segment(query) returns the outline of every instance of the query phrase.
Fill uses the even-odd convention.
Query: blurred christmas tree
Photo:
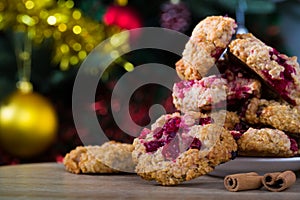
[[[71,102],[73,84],[78,68],[89,52],[102,41],[123,30],[147,26],[162,27],[172,29],[190,35],[193,28],[200,20],[209,15],[228,15],[235,18],[235,12],[238,4],[237,0],[224,1],[218,0],[170,0],[160,0],[148,2],[137,0],[48,0],[0,0],[0,102],[3,106],[16,90],[16,83],[21,81],[23,89],[29,85],[23,83],[32,83],[35,92],[44,96],[53,104],[57,117],[57,122],[56,138],[42,151],[34,153],[29,156],[21,156],[13,151],[16,147],[9,144],[10,148],[4,148],[5,145],[0,146],[0,165],[6,164],[48,161],[60,161],[66,153],[77,146],[82,144],[75,128],[72,116]],[[161,63],[173,67],[179,57],[166,52],[148,49],[134,52],[116,60],[106,73],[108,75],[98,84],[102,89],[96,95],[95,109],[97,114],[102,118],[99,122],[109,138],[125,142],[131,142],[133,138],[123,133],[116,125],[111,114],[110,99],[113,87],[120,77],[135,66],[151,62]],[[296,5],[299,1],[285,1],[253,0],[247,1],[246,18],[246,25],[248,30],[268,44],[287,54],[291,54],[284,43],[280,30],[282,12],[281,8],[287,8]],[[163,104],[168,112],[174,111],[170,91],[156,85],[147,85],[138,89],[134,94],[131,101],[130,110],[133,120],[140,125],[146,125],[149,121],[148,110],[151,105],[155,103]],[[0,124],[0,139],[7,139],[10,130]],[[30,43],[29,47],[25,44],[27,39]],[[37,133],[31,132],[33,138]],[[26,70],[26,63],[30,66]],[[22,128],[26,132],[30,129]]]

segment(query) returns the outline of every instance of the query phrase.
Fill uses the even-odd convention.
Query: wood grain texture
[[[223,184],[223,179],[210,176],[203,176],[191,181],[175,186],[161,186],[152,181],[146,181],[134,174],[102,175],[77,175],[67,172],[62,164],[52,163],[43,163],[39,164],[29,164],[10,166],[4,166],[0,167],[0,199],[31,199],[47,199],[51,200],[62,199],[144,199],[195,199],[199,200],[204,199],[212,199],[233,200],[237,199],[248,200],[246,199],[274,200],[278,199],[299,200],[300,196],[300,181],[298,177],[296,184],[290,188],[282,192],[270,192],[263,188],[259,190],[255,190],[239,192],[230,192],[226,190]]]

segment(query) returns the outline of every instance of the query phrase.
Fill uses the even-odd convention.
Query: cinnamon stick
[[[280,172],[268,173],[263,176],[262,182],[266,189],[267,189],[270,191],[277,192],[282,191],[288,188],[295,183],[296,179],[296,176],[294,172],[287,170],[289,171]]]
[[[250,173],[245,173],[235,174],[229,175],[224,178],[224,185],[226,189],[232,192],[234,192],[246,190],[251,190],[260,188],[262,185],[262,176],[260,176],[255,172],[248,172]]]

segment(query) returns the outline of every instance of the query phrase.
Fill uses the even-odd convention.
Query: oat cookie
[[[261,124],[274,127],[274,128],[291,133],[295,134],[300,136],[300,109],[285,102],[279,102],[272,100],[267,100],[263,99],[253,98],[248,104],[246,108],[245,115],[245,119],[248,123],[255,124]]]
[[[237,26],[233,18],[221,16],[211,16],[201,20],[198,24],[194,29],[190,38],[186,45],[182,55],[183,66],[187,69],[192,68],[198,72],[199,76],[204,77],[211,67],[213,67],[215,63],[219,58],[229,43],[234,33]],[[190,80],[190,76],[184,76],[184,80]],[[189,75],[189,73],[186,74]]]
[[[275,91],[283,99],[289,103],[293,105],[300,105],[300,70],[299,65],[297,61],[297,57],[289,57],[283,54],[280,54],[278,51],[262,42],[250,33],[247,34],[243,34],[237,35],[237,39],[233,40],[229,45],[229,50],[230,54],[236,57],[252,70],[256,74],[263,79],[265,83]]]
[[[213,75],[205,77],[200,80],[184,80],[174,84],[172,96],[173,96],[173,103],[177,109],[183,112],[193,111],[200,112],[204,110],[210,110],[213,108],[223,108],[227,105],[234,105],[238,103],[242,100],[245,101],[250,98],[255,96],[256,97],[260,97],[260,82],[254,79],[250,79],[237,76],[236,77],[234,73],[228,73],[220,75]]]
[[[151,129],[144,129],[139,137],[135,139],[133,144],[135,148],[132,153],[133,159],[137,164],[135,171],[144,179],[149,180],[155,180],[163,185],[175,185],[181,182],[190,180],[213,171],[215,166],[228,161],[234,156],[237,149],[237,145],[229,131],[222,127],[215,124],[211,124],[208,119],[199,124],[196,114],[186,114],[182,116],[178,113],[174,113],[161,116],[152,126]],[[199,125],[195,125],[196,120]]]
[[[198,71],[193,68],[189,66],[185,66],[182,59],[180,59],[175,65],[177,74],[180,79],[185,80],[200,80],[202,78]]]
[[[298,146],[295,140],[288,137],[284,132],[277,129],[265,128],[258,129],[250,128],[245,132],[240,137],[237,141],[238,147],[238,155],[243,156],[248,156],[269,157],[292,157],[298,153]]]
[[[81,173],[107,173],[128,172],[134,172],[135,163],[133,163],[131,154],[134,147],[130,144],[121,143],[113,141],[109,141],[100,146],[96,145],[86,146],[79,146],[74,149],[67,154],[64,158],[63,163],[67,171],[78,174]]]

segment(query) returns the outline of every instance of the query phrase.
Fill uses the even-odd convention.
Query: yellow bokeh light
[[[116,0],[117,4],[121,6],[126,6],[128,4],[128,0]]]
[[[67,70],[69,67],[69,59],[67,58],[62,58],[60,64],[60,69],[63,71]]]
[[[124,65],[124,69],[127,71],[129,71],[129,72],[134,70],[134,65],[132,63],[128,62],[127,61]]]
[[[54,16],[49,16],[47,19],[47,23],[50,25],[55,25],[57,21],[56,17]]]
[[[26,93],[32,92],[33,88],[32,84],[28,81],[20,81],[16,83],[17,87],[21,92]]]
[[[28,36],[31,40],[32,39],[37,37],[37,34],[36,29],[32,28],[34,29],[29,29],[28,32]]]
[[[61,24],[59,24],[58,29],[60,32],[65,32],[67,29],[67,25],[63,23]]]
[[[71,0],[69,0],[65,2],[65,6],[68,8],[73,8],[74,6],[74,2]]]
[[[23,51],[19,53],[18,56],[21,60],[26,61],[24,60],[29,60],[31,55],[30,54],[28,51]]]
[[[115,34],[111,37],[110,41],[111,45],[114,45],[112,46],[117,47],[123,44],[128,40],[129,34],[128,32],[124,32],[119,34]]]
[[[72,46],[73,50],[78,51],[82,50],[81,49],[81,44],[79,43],[74,43]]]
[[[114,58],[114,59],[119,57],[119,52],[115,50],[113,50],[110,54],[111,57]]]
[[[71,65],[75,65],[79,63],[79,60],[77,56],[72,56],[70,59],[70,61]]]
[[[25,25],[31,26],[35,25],[35,20],[31,17],[27,15],[22,15],[21,18],[22,23],[27,24]]]
[[[79,20],[80,19],[82,14],[81,13],[79,10],[75,10],[74,12],[73,10],[72,16],[75,20]]]
[[[29,0],[30,1],[26,1],[25,3],[25,7],[28,9],[33,9],[35,5],[34,2]]]
[[[85,59],[87,55],[86,51],[80,51],[78,54],[79,59],[83,60],[84,59]]]
[[[3,106],[1,110],[0,111],[0,118],[2,119],[2,123],[6,123],[7,120],[8,122],[11,121],[15,114],[14,115],[15,111],[15,108],[11,106]]]
[[[82,30],[82,29],[79,25],[75,25],[73,28],[73,33],[76,34],[80,34]]]
[[[69,52],[69,46],[66,44],[62,44],[60,47],[61,52],[65,54],[65,53]]]

